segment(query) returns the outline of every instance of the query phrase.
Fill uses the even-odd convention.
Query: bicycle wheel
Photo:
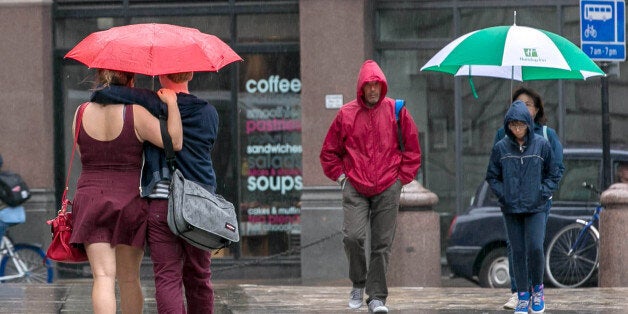
[[[26,267],[26,275],[23,277],[12,279],[11,282],[32,283],[53,283],[53,269],[51,261],[47,259],[43,250],[37,246],[26,244],[15,244],[14,247],[15,257],[20,259]],[[0,276],[19,274],[11,257],[7,254],[2,259],[0,263]]]
[[[594,273],[598,266],[599,258],[599,238],[590,227],[583,233],[581,241],[578,247],[571,254],[569,253],[584,226],[576,223],[567,226],[560,230],[554,237],[548,246],[546,260],[546,272],[549,280],[554,286],[562,288],[573,288],[578,287],[586,283]]]

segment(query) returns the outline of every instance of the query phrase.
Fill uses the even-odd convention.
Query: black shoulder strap
[[[169,168],[171,172],[174,172],[175,166],[174,168],[175,155],[173,147],[172,140],[168,132],[167,127],[166,120],[160,117],[159,119],[161,135],[165,153],[166,155],[166,160]]]

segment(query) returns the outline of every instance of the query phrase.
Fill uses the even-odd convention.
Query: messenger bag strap
[[[174,173],[175,168],[174,164],[175,160],[175,155],[173,147],[172,140],[168,132],[166,122],[162,117],[159,118],[161,135],[165,153],[166,157],[166,161],[171,172]]]

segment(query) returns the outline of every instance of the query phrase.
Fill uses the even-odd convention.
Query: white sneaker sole
[[[388,308],[384,306],[380,307],[376,307],[374,310],[373,308],[373,313],[388,313]]]
[[[353,304],[349,303],[349,308],[352,309],[359,309],[362,305],[362,303],[358,304]]]

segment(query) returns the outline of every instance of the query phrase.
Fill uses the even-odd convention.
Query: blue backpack
[[[399,115],[401,110],[405,105],[405,101],[402,99],[396,99],[395,102],[395,118],[397,122],[397,130],[399,146],[402,153],[405,149],[402,137],[402,134],[401,123],[399,119]]]

